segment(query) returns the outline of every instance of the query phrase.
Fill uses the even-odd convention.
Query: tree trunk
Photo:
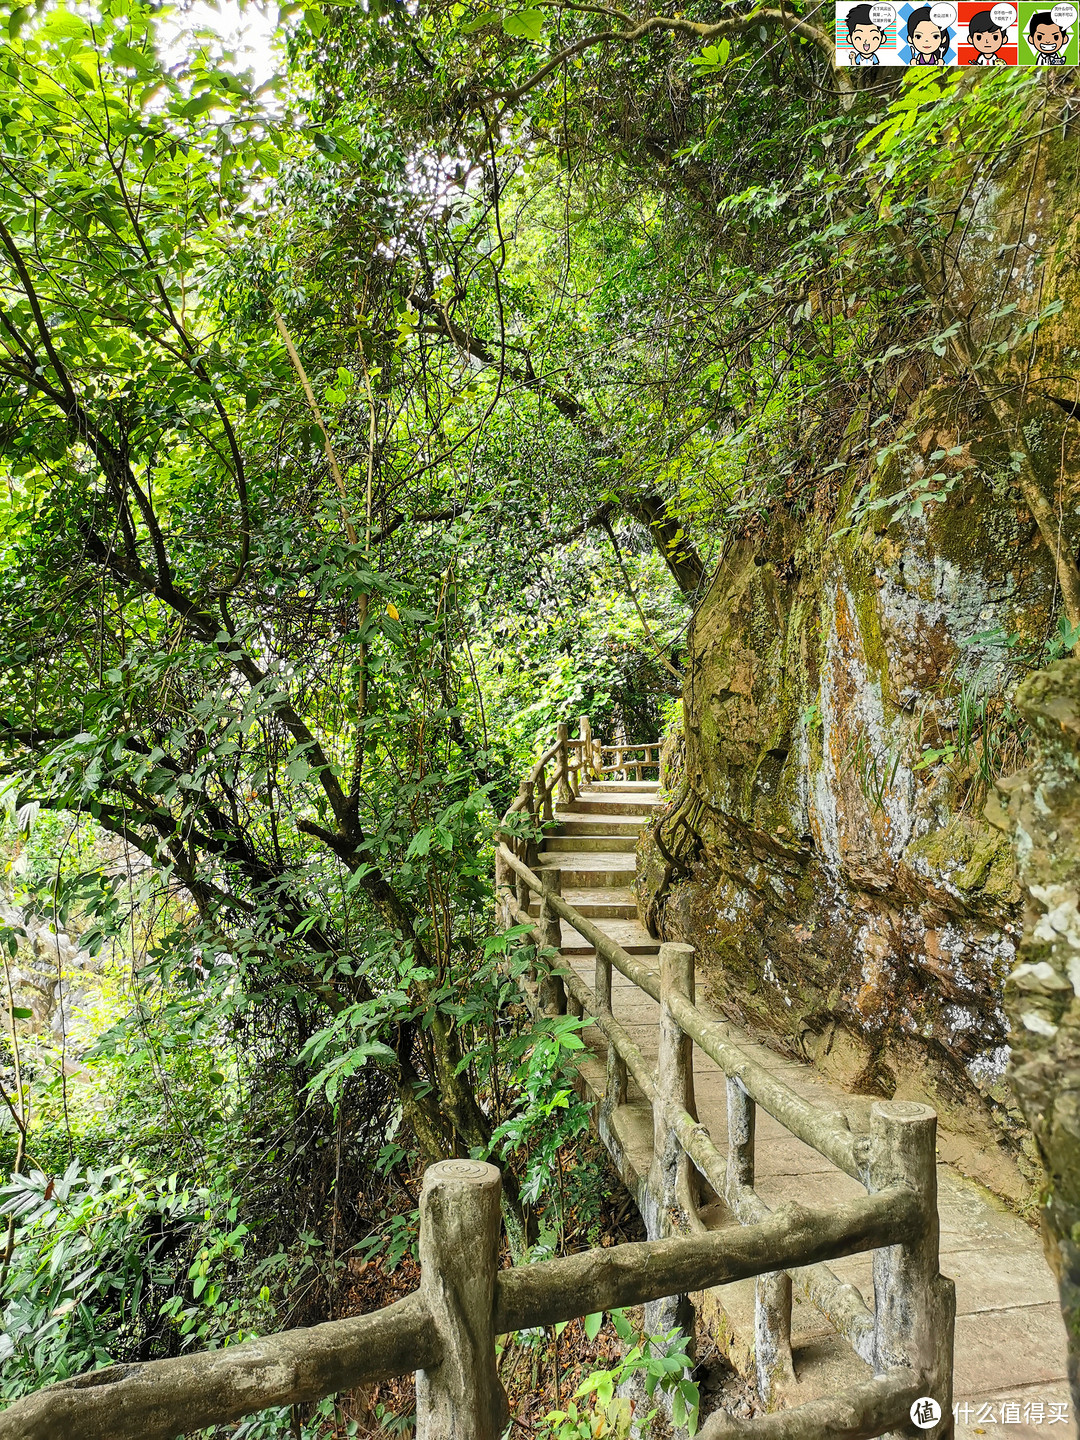
[[[622,496],[624,508],[638,521],[648,526],[658,552],[684,595],[692,596],[699,590],[705,578],[705,564],[678,517],[670,512],[664,499],[656,494],[642,496],[626,494]]]

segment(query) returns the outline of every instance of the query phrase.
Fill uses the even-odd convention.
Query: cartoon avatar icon
[[[851,48],[848,53],[848,63],[852,65],[876,65],[880,63],[876,52],[885,41],[885,32],[871,20],[871,7],[869,3],[861,3],[852,7],[847,14],[848,41]]]
[[[912,53],[909,65],[921,65],[942,64],[949,48],[951,37],[949,30],[940,26],[932,19],[930,6],[922,6],[912,12],[907,21],[907,41]]]
[[[1034,12],[1030,18],[1028,28],[1028,43],[1037,56],[1036,65],[1057,65],[1067,63],[1062,53],[1069,42],[1069,34],[1054,20],[1050,11]]]
[[[977,13],[970,19],[968,31],[968,44],[972,46],[979,52],[975,58],[967,63],[976,65],[988,65],[1003,64],[997,53],[1007,41],[1007,30],[996,24],[989,9]]]

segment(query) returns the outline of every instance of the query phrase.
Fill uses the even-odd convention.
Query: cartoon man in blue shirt
[[[880,63],[877,52],[885,40],[885,32],[871,18],[871,4],[861,3],[853,6],[849,11],[846,18],[849,44],[848,63],[852,65],[876,65]]]

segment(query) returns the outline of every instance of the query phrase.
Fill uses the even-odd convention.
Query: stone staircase
[[[539,858],[540,868],[561,870],[563,898],[583,915],[598,922],[603,931],[631,955],[656,956],[660,942],[650,937],[639,919],[634,887],[637,841],[640,831],[659,805],[656,782],[620,781],[597,781],[583,787],[577,798],[555,811],[554,824],[547,830]],[[592,948],[564,921],[562,925],[562,953],[567,956],[592,955]],[[539,915],[539,900],[533,896],[529,914]]]

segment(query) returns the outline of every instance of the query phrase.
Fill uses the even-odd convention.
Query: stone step
[[[583,792],[562,813],[571,818],[578,816],[604,815],[639,816],[644,820],[654,814],[661,805],[657,797],[642,794],[636,796],[627,794],[604,796]]]
[[[603,919],[635,920],[639,917],[633,888],[605,887],[601,888],[575,887],[563,889],[563,898],[581,914],[587,918],[599,921]],[[533,894],[528,911],[531,917],[539,916],[539,899]]]
[[[555,828],[548,834],[589,836],[620,835],[637,837],[647,817],[634,815],[621,815],[613,814],[601,816],[580,815],[563,810],[555,813]]]
[[[661,942],[650,935],[638,919],[603,917],[598,923],[600,929],[628,953],[640,955],[654,955],[658,953]],[[568,922],[563,921],[561,951],[566,956],[588,956],[594,954],[594,947],[570,926]]]
[[[597,792],[614,792],[623,791],[641,793],[656,793],[659,787],[658,781],[631,781],[614,780],[610,781],[594,781],[582,788],[582,794]]]
[[[636,857],[634,853],[602,851],[604,852],[552,853],[540,853],[538,870],[557,869],[561,872],[563,887],[613,887],[624,888],[631,884],[636,870]]]
[[[614,852],[633,853],[636,848],[637,838],[635,834],[623,835],[555,835],[545,836],[543,853],[564,852]]]

